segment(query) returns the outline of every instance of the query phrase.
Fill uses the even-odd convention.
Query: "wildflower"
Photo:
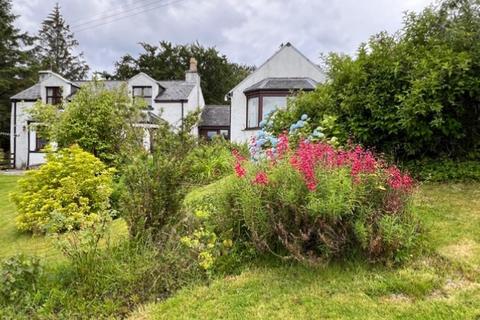
[[[236,162],[234,168],[236,176],[240,178],[245,176],[246,174],[246,169],[242,167],[240,163],[238,162]]]
[[[255,177],[252,181],[253,184],[262,185],[267,185],[268,183],[268,177],[265,172],[258,172]]]

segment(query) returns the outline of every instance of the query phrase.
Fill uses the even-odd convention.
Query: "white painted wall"
[[[11,133],[11,148],[15,153],[15,168],[20,169],[27,167],[28,151],[28,121],[31,120],[29,114],[25,111],[33,106],[34,102],[16,102],[16,126],[15,124],[16,131],[16,145],[14,151],[14,124],[13,117],[14,113],[15,103],[12,103],[12,110]]]
[[[256,130],[245,130],[246,126],[246,97],[243,91],[254,84],[266,78],[273,77],[308,77],[318,82],[323,82],[325,79],[325,75],[317,66],[312,63],[296,49],[292,46],[284,46],[254,72],[237,85],[231,92],[231,140],[235,142],[245,142],[249,140],[251,136],[255,134]]]

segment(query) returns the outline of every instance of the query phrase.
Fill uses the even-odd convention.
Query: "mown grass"
[[[14,205],[10,199],[9,194],[14,191],[21,176],[0,174],[0,259],[9,256],[21,253],[29,255],[34,255],[45,261],[53,262],[64,259],[61,253],[55,246],[52,239],[46,236],[40,235],[37,236],[27,232],[22,232],[18,231],[15,225],[16,210]],[[127,233],[125,221],[121,220],[114,220],[112,227],[112,233],[115,237],[121,237]]]
[[[407,264],[397,268],[373,266],[359,262],[337,263],[314,269],[292,264],[288,265],[267,261],[250,268],[239,275],[216,280],[208,286],[186,288],[164,302],[144,307],[131,317],[141,319],[480,319],[480,184],[427,184],[422,186],[415,202],[416,208],[428,231],[427,238],[431,250]]]

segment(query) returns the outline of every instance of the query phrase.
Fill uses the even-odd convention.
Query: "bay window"
[[[287,104],[287,98],[288,92],[273,92],[263,93],[258,93],[247,96],[247,129],[254,129],[259,128],[260,122],[266,118],[268,114],[274,111],[278,108],[284,108]]]

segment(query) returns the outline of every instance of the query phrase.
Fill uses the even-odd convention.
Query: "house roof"
[[[253,76],[254,74],[258,72],[266,65],[276,56],[281,52],[286,49],[289,48],[293,49],[296,53],[302,57],[316,69],[321,72],[323,72],[319,66],[313,62],[294,46],[289,42],[285,43],[287,44],[282,44],[280,48],[271,56],[263,63],[245,78],[241,81],[233,88],[229,91],[226,97],[229,95],[238,87],[243,83]]]
[[[230,126],[230,105],[207,105],[203,108],[200,121],[199,126]]]
[[[244,90],[245,93],[254,91],[259,90],[312,90],[316,88],[317,82],[311,78],[305,77],[294,77],[290,78],[286,77],[280,77],[278,78],[266,78],[256,83]]]
[[[159,86],[159,93],[155,99],[155,101],[186,101],[195,86],[193,83],[184,81],[155,81]],[[12,100],[37,100],[41,98],[40,87],[41,89],[40,82],[30,87],[11,97]],[[115,80],[101,80],[107,89],[114,89],[118,88],[122,85],[127,83],[127,81]],[[76,81],[70,82],[73,86],[79,88],[93,81],[89,80],[84,80],[82,81]],[[71,99],[75,93],[74,90],[66,99]]]
[[[40,91],[40,84],[38,83],[22,91],[11,97],[11,100],[37,100],[41,98]]]
[[[195,85],[190,82],[182,81],[156,81],[160,85],[160,89],[159,93],[155,99],[155,101],[180,101],[184,100],[185,102],[188,98]]]

